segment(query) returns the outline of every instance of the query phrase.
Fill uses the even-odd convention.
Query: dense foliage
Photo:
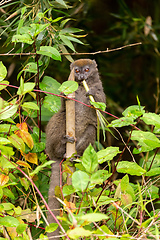
[[[1,22],[2,26],[1,33],[4,46],[4,61],[0,61],[0,89],[1,93],[0,104],[0,198],[0,225],[1,239],[48,239],[46,234],[53,231],[58,227],[55,223],[48,225],[46,218],[46,211],[50,211],[47,204],[48,185],[52,160],[49,159],[45,152],[45,136],[44,125],[54,113],[60,109],[60,92],[67,94],[75,90],[75,86],[64,83],[62,85],[48,74],[53,64],[63,66],[64,58],[73,62],[72,56],[68,54],[69,51],[76,52],[75,47],[81,45],[86,41],[85,34],[75,24],[70,23],[73,13],[78,12],[78,6],[85,9],[86,2],[72,1],[69,6],[64,0],[42,1],[31,1],[18,1],[13,3],[9,1],[2,6],[1,13]],[[135,94],[136,103],[129,106],[124,110],[119,111],[119,106],[114,104],[115,112],[119,112],[119,118],[106,111],[106,116],[112,116],[106,128],[107,139],[114,139],[118,144],[113,144],[109,146],[96,144],[95,150],[91,144],[85,151],[82,157],[74,163],[76,170],[73,174],[67,165],[71,164],[67,161],[63,163],[63,171],[60,164],[61,176],[66,177],[67,173],[71,174],[72,184],[57,188],[57,194],[62,204],[62,211],[58,219],[63,231],[63,238],[74,239],[119,239],[140,239],[145,236],[149,239],[159,239],[160,217],[159,192],[160,156],[159,152],[160,144],[160,117],[158,113],[159,83],[157,79],[156,111],[148,112]],[[128,18],[123,14],[113,16],[121,20],[121,25],[115,25],[114,29],[121,29],[125,26],[123,36],[126,44],[130,43],[127,29],[132,23],[138,30],[147,25],[150,36],[150,43],[156,50],[158,40],[158,36],[151,31],[152,26],[145,22],[145,18],[133,18],[132,13],[124,1],[119,1],[122,9],[129,13]],[[6,61],[12,56],[21,62],[21,68],[17,74],[17,82],[9,80],[10,68],[6,68]],[[75,194],[76,201],[70,202],[70,194]],[[101,108],[101,103],[95,106]],[[134,39],[132,33],[130,39]],[[134,48],[129,50],[135,52]],[[143,97],[143,92],[139,98]],[[55,76],[59,73],[55,72]]]

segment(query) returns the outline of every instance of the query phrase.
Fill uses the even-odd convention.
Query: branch
[[[59,53],[62,55],[94,55],[99,54],[112,52],[121,50],[128,47],[132,47],[135,46],[143,44],[141,43],[143,42],[139,42],[137,43],[129,44],[124,46],[112,49],[107,48],[107,50],[105,50],[89,53],[76,53],[78,52],[70,53]],[[31,52],[27,53],[6,53],[0,54],[0,56],[25,56],[36,55],[36,53],[32,53]]]

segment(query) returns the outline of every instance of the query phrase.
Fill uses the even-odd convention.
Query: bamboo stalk
[[[75,101],[74,101],[67,99],[66,102],[66,135],[75,139]],[[66,144],[66,158],[68,158],[72,156],[76,151],[75,144],[75,142],[72,143],[68,142]],[[69,76],[68,81],[73,81],[75,80],[74,73],[74,68],[73,68]],[[75,92],[68,94],[69,99],[70,98],[75,98]],[[71,183],[71,179],[68,174],[67,180],[67,184],[70,185]],[[75,167],[69,167],[72,172],[74,172]]]

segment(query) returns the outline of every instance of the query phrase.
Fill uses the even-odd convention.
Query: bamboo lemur
[[[62,103],[61,108],[58,113],[54,114],[50,120],[47,126],[46,131],[47,138],[46,145],[46,150],[52,160],[57,161],[52,164],[52,171],[50,180],[49,197],[48,201],[50,209],[59,209],[60,205],[58,201],[54,198],[54,190],[55,186],[59,185],[60,174],[59,171],[59,165],[60,161],[64,158],[66,150],[66,128],[65,121],[66,117],[65,106],[65,101],[62,97]],[[96,102],[102,102],[106,103],[106,98],[105,96],[95,60],[85,59],[80,59],[73,62],[70,66],[71,70],[75,67],[75,79],[79,85],[78,89],[75,93],[75,99],[86,104],[90,105],[89,95],[93,95]],[[96,132],[97,120],[96,111],[92,108],[90,108],[75,101],[75,128],[76,144],[76,148],[77,154],[81,156],[90,143],[93,145],[96,139]],[[87,94],[83,86],[82,81],[85,79],[87,83],[90,90]],[[48,219],[49,223],[54,222],[53,217],[48,213]],[[59,232],[53,232],[55,233],[49,236],[54,236]],[[57,215],[59,213],[52,211]]]

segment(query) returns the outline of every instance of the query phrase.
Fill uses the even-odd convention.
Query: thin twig
[[[143,44],[141,43],[143,42],[139,42],[137,43],[129,44],[124,46],[112,49],[107,48],[107,50],[98,51],[90,53],[76,53],[78,52],[70,53],[59,53],[62,55],[94,55],[98,54],[107,53],[115,51],[118,51],[128,47],[132,47],[135,46]],[[25,56],[36,55],[36,53],[28,52],[30,53],[6,53],[0,54],[0,56]]]

